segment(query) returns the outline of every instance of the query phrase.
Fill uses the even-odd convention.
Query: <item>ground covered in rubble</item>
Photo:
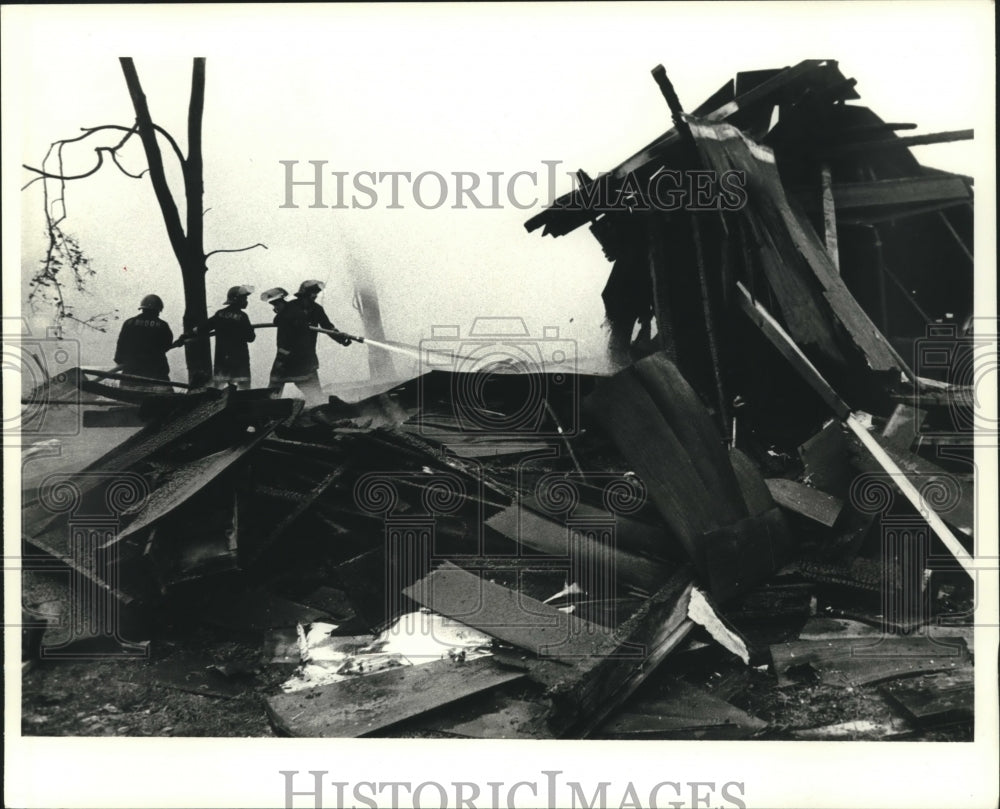
[[[118,586],[116,635],[101,630],[100,601],[75,602],[64,568],[39,555],[24,571],[23,604],[40,627],[24,632],[23,733],[38,736],[354,736],[512,738],[879,740],[964,740],[972,736],[972,644],[970,580],[958,571],[925,571],[923,557],[887,556],[879,522],[838,497],[801,482],[851,477],[855,452],[832,422],[791,452],[711,451],[729,507],[740,529],[701,530],[700,541],[718,550],[701,584],[663,519],[678,513],[635,498],[643,485],[683,505],[678,475],[658,476],[659,459],[639,477],[596,424],[585,424],[566,456],[554,458],[538,439],[502,448],[462,431],[427,437],[429,405],[412,410],[412,384],[352,406],[337,402],[304,413],[290,402],[206,393],[184,398],[97,463],[108,465],[137,446],[148,454],[133,469],[146,476],[156,493],[126,511],[116,530],[117,568],[82,570],[94,583]],[[656,426],[675,405],[684,409],[686,427],[708,431],[707,416],[663,357],[634,366],[651,379],[674,375],[664,409],[648,403],[645,418]],[[383,638],[409,614],[466,626],[474,639],[446,640],[414,663],[412,630],[397,632],[395,647]],[[76,523],[28,505],[36,545],[76,570],[80,557],[64,544]],[[546,620],[575,633],[605,628],[584,654],[544,651],[553,640]],[[622,410],[613,398],[637,373],[582,384],[601,386],[595,401]],[[651,669],[628,659],[629,646],[670,654],[668,663]],[[610,551],[619,582],[611,588],[589,568]],[[618,546],[599,544],[579,532],[614,525]],[[500,404],[521,381],[500,377],[492,382]],[[917,576],[925,599],[894,602]],[[433,550],[411,527],[429,521],[435,529]],[[640,466],[642,444],[617,435]],[[455,434],[464,440],[445,455],[439,448]],[[758,549],[732,557],[733,540]],[[106,505],[108,492],[96,489],[89,502]],[[77,441],[111,434],[85,428]],[[586,478],[574,466],[581,461],[596,471]],[[879,419],[871,427],[886,434],[892,423]],[[391,483],[395,500],[379,493]]]
[[[285,673],[269,672],[253,665],[256,650],[245,644],[225,643],[205,651],[205,656],[192,666],[191,640],[165,643],[162,659],[155,655],[148,660],[102,660],[37,664],[24,676],[22,699],[22,734],[29,736],[268,737],[274,736],[265,709],[265,696]],[[773,676],[757,671],[746,673],[741,696],[731,702],[771,725],[756,738],[793,740],[803,738],[795,732],[864,720],[865,725],[844,730],[843,740],[873,739],[881,726],[890,727],[894,716],[874,686],[846,690],[827,686],[810,686],[788,690],[778,690]],[[925,732],[919,735],[899,734],[899,740],[972,741],[971,724],[964,723],[954,727]],[[216,660],[220,667],[235,660],[258,670],[231,678],[204,672],[204,660]],[[405,735],[447,738],[454,735],[441,731],[416,729]],[[722,681],[723,674],[712,672],[711,680]],[[685,738],[704,738],[696,731]]]
[[[255,638],[233,639],[231,632],[211,627],[163,627],[161,636],[149,643],[147,656],[128,658],[96,655],[80,660],[35,660],[25,664],[22,685],[22,733],[27,736],[270,737],[277,735],[269,719],[265,702],[296,669],[295,661],[275,663]],[[702,716],[685,729],[626,737],[611,731],[596,734],[596,738],[707,739],[963,741],[972,741],[972,723],[969,715],[935,727],[918,729],[901,720],[878,683],[848,688],[809,682],[782,688],[768,663],[748,666],[704,636],[673,657],[671,667],[652,676],[621,710],[627,715],[633,705],[644,711],[676,690],[678,683],[693,685],[760,720],[759,726],[742,727],[731,718]],[[399,737],[462,738],[462,734],[440,729],[459,726],[508,697],[530,699],[532,695],[516,685],[503,693],[452,705],[375,735]],[[52,590],[44,575],[27,578],[27,597],[41,598]],[[794,636],[788,626],[770,628],[770,637]],[[701,709],[692,702],[692,716]]]

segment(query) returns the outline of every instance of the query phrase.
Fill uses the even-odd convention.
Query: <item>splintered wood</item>
[[[346,738],[370,735],[442,706],[523,678],[520,672],[499,669],[490,658],[460,663],[445,659],[417,666],[406,666],[289,694],[280,694],[268,699],[268,712],[276,727],[289,736]]]

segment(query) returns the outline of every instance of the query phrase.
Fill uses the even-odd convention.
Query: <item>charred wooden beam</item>
[[[843,508],[843,501],[803,484],[780,478],[766,479],[769,491],[779,505],[791,511],[828,527],[833,527]]]
[[[824,241],[834,267],[839,274],[840,271],[837,231],[836,212],[832,183],[831,169],[828,163],[824,163],[821,167],[822,198],[824,229]]]
[[[907,147],[970,140],[974,139],[974,129],[964,129],[923,135],[900,137],[874,141],[866,141],[846,144],[825,150],[827,155],[833,156],[879,149]]]
[[[606,657],[584,672],[568,671],[563,680],[553,684],[547,693],[553,704],[549,725],[558,736],[589,736],[634,692],[683,640],[696,624],[687,616],[693,586],[692,569],[684,568],[673,574],[666,584],[617,630],[616,636],[625,655]]]
[[[774,669],[780,688],[815,678],[828,685],[843,687],[855,686],[924,672],[955,671],[963,669],[969,663],[969,653],[960,638],[948,642],[926,637],[892,637],[882,636],[875,638],[844,638],[840,640],[804,641],[775,645],[771,647]]]
[[[578,661],[610,654],[616,646],[608,630],[580,619],[520,593],[485,580],[446,561],[436,570],[403,591],[404,595],[435,612],[447,616],[541,657],[574,663]]]
[[[195,390],[204,389],[204,386],[193,385],[174,381],[107,371],[102,371],[94,369],[84,369],[80,368],[81,373],[99,378],[158,385],[178,388],[186,390]]]

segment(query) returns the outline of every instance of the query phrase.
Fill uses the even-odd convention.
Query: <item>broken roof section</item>
[[[653,71],[673,114],[675,127],[594,180],[580,170],[578,186],[524,224],[527,230],[560,237],[588,223],[613,267],[604,291],[612,356],[622,365],[656,349],[665,349],[706,401],[715,401],[724,415],[727,391],[739,386],[740,334],[727,323],[736,303],[735,282],[741,282],[774,313],[808,356],[851,402],[875,410],[886,387],[925,373],[913,353],[930,325],[947,324],[959,331],[972,313],[972,179],[921,166],[908,147],[972,138],[971,130],[912,136],[904,134],[916,125],[885,122],[868,108],[845,103],[860,98],[833,60],[806,60],[793,67],[740,73],[689,115],[684,114],[662,67]]]
[[[760,137],[767,133],[775,109],[789,109],[811,99],[823,99],[829,102],[861,97],[853,89],[855,82],[844,77],[834,60],[806,60],[793,67],[740,73],[691,113],[710,122],[727,122],[744,130],[752,137]],[[629,176],[647,177],[660,170],[663,165],[680,162],[681,138],[676,128],[672,128],[598,179],[606,179],[616,191]],[[543,227],[543,235],[562,236],[593,220],[594,212],[589,208],[585,189],[577,189],[556,199],[550,208],[531,218],[524,226],[530,232]]]

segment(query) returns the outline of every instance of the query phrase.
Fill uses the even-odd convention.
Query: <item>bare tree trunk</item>
[[[197,57],[193,60],[192,79],[188,123],[188,155],[183,167],[185,187],[187,230],[186,258],[182,268],[185,292],[184,330],[189,330],[207,319],[207,304],[205,282],[206,267],[203,240],[203,179],[202,126],[205,84],[205,57]],[[194,384],[208,383],[212,376],[209,341],[205,339],[186,343],[186,355],[189,371],[189,381]]]
[[[147,158],[150,176],[172,248],[181,270],[185,299],[184,330],[189,331],[207,319],[207,300],[205,286],[205,258],[203,246],[202,198],[203,194],[201,131],[204,100],[205,58],[194,59],[188,127],[189,156],[181,162],[185,186],[186,214],[188,229],[185,235],[176,203],[167,183],[162,158],[148,105],[132,59],[121,56],[120,62],[136,115],[138,130]],[[211,378],[211,353],[208,338],[185,343],[185,352],[190,385],[205,385]]]

